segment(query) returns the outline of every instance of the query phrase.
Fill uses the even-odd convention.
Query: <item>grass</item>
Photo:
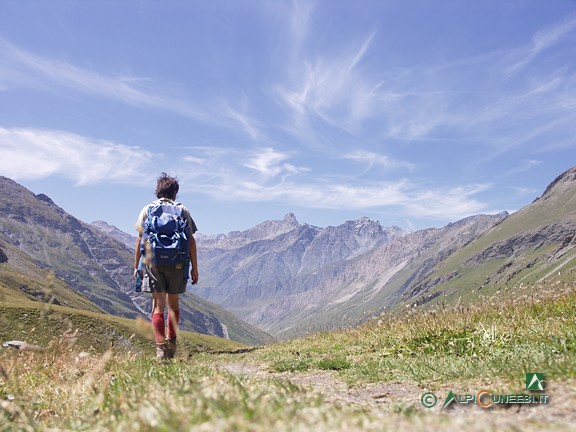
[[[366,420],[361,416],[362,411],[348,408],[338,415],[331,405],[324,404],[322,397],[284,380],[275,379],[259,380],[224,372],[212,367],[179,362],[166,365],[143,359],[117,359],[109,354],[77,360],[71,370],[60,353],[50,352],[42,355],[42,360],[47,366],[44,371],[44,378],[20,383],[20,387],[8,389],[15,395],[12,402],[3,404],[4,430],[32,430],[52,428],[70,430],[128,430],[151,431],[218,430],[254,430],[254,425],[258,424],[258,430],[312,430],[319,425],[323,425],[320,430],[338,429],[344,426],[358,427]],[[19,370],[31,376],[39,359],[37,354],[33,360],[27,355],[20,354],[18,358]],[[35,386],[33,394],[25,390],[29,386]]]
[[[376,321],[351,330],[313,335],[303,340],[294,340],[259,351],[260,360],[268,362],[275,371],[289,370],[306,371],[326,368],[327,361],[344,366],[335,368],[350,385],[395,380],[410,381],[429,386],[439,386],[447,382],[467,381],[482,377],[498,382],[504,380],[518,384],[528,370],[551,370],[552,379],[576,379],[576,296],[573,285],[566,284],[549,290],[528,288],[511,293],[505,301],[501,295],[476,306],[457,306],[449,310],[420,311],[416,308],[408,308],[402,315],[382,316]]]
[[[67,341],[74,346],[76,350],[92,353],[101,353],[107,350],[128,351],[140,355],[153,355],[154,347],[152,343],[153,333],[150,324],[142,319],[134,320],[47,304],[37,307],[37,303],[31,302],[20,307],[10,304],[0,304],[0,341],[23,340],[28,343],[45,347],[55,342],[55,336]],[[224,339],[181,330],[180,337],[181,349],[193,354],[199,351],[230,350],[243,348],[244,345]]]
[[[385,315],[360,327],[344,331],[320,333],[308,337],[249,350],[221,346],[191,356],[181,355],[172,363],[156,363],[145,349],[116,346],[83,351],[79,339],[74,343],[55,330],[44,351],[33,352],[4,349],[0,351],[0,430],[131,430],[145,431],[224,430],[229,431],[356,430],[509,429],[536,430],[553,427],[559,430],[569,430],[574,418],[573,410],[574,394],[563,389],[573,388],[576,381],[576,292],[574,283],[561,283],[556,285],[533,287],[485,299],[482,304],[424,311],[409,307],[400,315]],[[426,410],[420,405],[420,396],[426,391],[462,391],[481,388],[518,393],[524,390],[526,372],[544,372],[549,385],[555,392],[554,405],[528,411],[498,410]],[[381,395],[362,393],[363,389],[380,389]],[[244,365],[247,369],[235,371],[229,365]],[[354,396],[357,400],[351,402],[342,396]],[[395,397],[395,392],[405,393],[405,398]]]

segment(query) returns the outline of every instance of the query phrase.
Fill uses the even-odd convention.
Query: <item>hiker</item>
[[[143,291],[152,291],[152,321],[157,349],[156,359],[172,359],[176,352],[177,331],[179,320],[179,295],[185,292],[189,273],[192,284],[196,284],[199,279],[196,244],[193,236],[197,228],[187,209],[182,204],[175,202],[179,189],[178,180],[163,172],[157,180],[156,192],[157,200],[145,206],[140,213],[136,226],[139,233],[135,251],[134,278],[141,270]],[[168,305],[168,329],[166,333],[165,309]]]

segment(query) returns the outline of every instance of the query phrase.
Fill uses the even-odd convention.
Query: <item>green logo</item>
[[[539,391],[544,391],[545,387],[544,374],[542,373],[526,373],[526,390]]]
[[[444,409],[445,408],[456,399],[456,397],[452,391],[450,391],[449,394],[446,399],[444,403],[442,408]]]
[[[431,408],[435,406],[437,401],[437,397],[434,393],[430,392],[427,392],[422,396],[421,401],[422,405],[427,408]]]

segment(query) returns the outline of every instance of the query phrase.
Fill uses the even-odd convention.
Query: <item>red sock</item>
[[[152,324],[154,331],[155,335],[156,343],[160,344],[165,342],[166,337],[165,336],[165,323],[164,314],[157,314],[152,314]]]
[[[168,339],[172,339],[176,338],[176,332],[178,327],[179,319],[179,309],[173,311],[173,315],[169,310],[168,317],[169,315],[168,324]]]

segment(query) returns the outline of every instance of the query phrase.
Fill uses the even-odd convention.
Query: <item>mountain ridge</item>
[[[202,297],[218,303],[242,317],[246,317],[260,307],[272,301],[300,291],[306,291],[318,283],[325,272],[338,273],[346,261],[354,259],[395,237],[405,235],[406,231],[397,227],[383,228],[378,221],[362,218],[355,221],[348,221],[336,227],[319,228],[311,225],[298,223],[293,214],[289,213],[281,220],[264,222],[249,230],[217,236],[198,236],[197,241],[200,265],[203,269],[203,287],[195,287],[194,291]]]
[[[475,277],[473,282],[481,289],[490,291],[495,289],[496,284],[501,283],[509,287],[527,281],[539,283],[543,276],[536,273],[548,273],[565,259],[569,269],[574,265],[576,248],[576,166],[566,171],[551,182],[540,197],[511,215],[502,223],[473,245],[469,245],[445,263],[439,272],[457,271],[466,272],[471,263],[480,263],[487,265],[483,280],[479,277]],[[438,289],[446,288],[440,285]]]
[[[238,315],[253,325],[282,338],[315,331],[354,325],[388,311],[396,312],[405,307],[429,307],[465,301],[477,301],[481,296],[496,295],[500,289],[513,289],[523,283],[539,283],[562,273],[576,271],[576,166],[556,177],[545,189],[543,194],[531,203],[511,214],[504,212],[494,215],[473,215],[440,228],[431,228],[410,232],[397,227],[382,227],[380,223],[365,217],[324,228],[299,223],[294,214],[289,213],[279,220],[265,221],[250,229],[211,236],[197,235],[199,262],[203,277],[202,286],[193,287],[194,296],[205,298]],[[101,225],[113,238],[119,235],[115,227]],[[127,237],[125,253],[129,254],[135,237]],[[47,196],[35,196],[46,205],[53,205]],[[65,221],[74,225],[75,221],[69,217]],[[48,218],[47,224],[56,223]]]
[[[241,310],[238,304],[245,294],[241,287],[234,291],[238,309],[248,321],[280,337],[297,336],[302,332],[325,330],[336,327],[353,325],[387,310],[400,310],[402,306],[433,307],[440,302],[447,303],[476,299],[479,294],[494,294],[500,284],[511,286],[525,282],[538,282],[562,268],[571,269],[575,266],[574,251],[576,221],[576,167],[554,178],[539,198],[511,215],[505,212],[494,215],[473,215],[440,228],[430,228],[401,236],[357,255],[349,254],[349,260],[328,260],[314,270],[324,274],[320,277],[310,277],[314,271],[304,272],[309,277],[300,279],[293,277],[288,283],[298,287],[285,289],[282,296],[270,295],[263,301],[252,294],[253,308]],[[337,257],[347,247],[344,238],[352,232],[351,223],[343,223],[348,228],[338,232],[337,228],[317,229],[314,235],[316,239],[333,230],[338,233],[332,241],[322,242],[322,249],[308,261],[321,262],[323,258]],[[243,277],[247,281],[244,269],[229,262],[227,278]],[[215,298],[216,302],[227,302],[226,298]],[[248,262],[257,256],[243,258]]]
[[[376,314],[394,305],[410,287],[412,283],[428,275],[437,260],[450,255],[454,249],[469,242],[483,232],[501,221],[507,215],[502,214],[495,216],[476,216],[467,218],[442,228],[430,228],[417,231],[396,239],[372,251],[360,260],[351,263],[339,274],[327,279],[312,290],[295,294],[265,308],[250,316],[248,320],[278,335],[284,334],[296,326],[309,331],[330,329],[333,325],[354,324],[356,316],[361,316],[368,311],[372,314]]]
[[[110,314],[130,318],[142,316],[147,319],[151,308],[151,295],[134,293],[134,282],[132,276],[133,252],[125,245],[91,225],[83,222],[67,213],[44,194],[35,194],[7,177],[0,177],[0,241],[13,245],[29,256],[42,267],[53,269],[55,278],[64,282]],[[183,329],[223,337],[232,337],[243,343],[258,344],[272,340],[270,336],[234,316],[217,305],[200,298],[192,293],[187,293],[182,299],[181,325]]]

